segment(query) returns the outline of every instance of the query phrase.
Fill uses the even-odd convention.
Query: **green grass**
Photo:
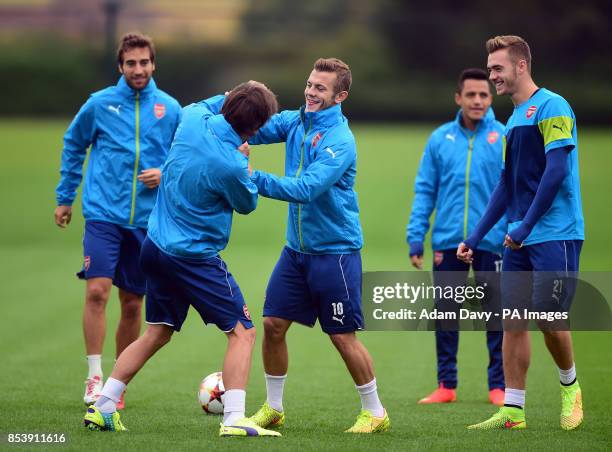
[[[494,411],[486,401],[486,352],[484,332],[463,332],[460,339],[458,403],[446,406],[418,406],[415,401],[433,389],[436,383],[434,341],[432,332],[366,332],[359,335],[374,357],[381,398],[388,409],[393,425],[390,433],[366,438],[345,435],[340,432],[352,424],[359,408],[359,400],[351,380],[334,348],[318,328],[293,327],[289,332],[290,366],[286,389],[287,424],[280,440],[221,440],[216,437],[219,418],[203,415],[195,399],[200,378],[220,368],[226,340],[215,327],[203,328],[198,316],[192,314],[170,345],[153,358],[130,385],[124,420],[131,432],[120,435],[89,433],[81,425],[84,408],[81,403],[85,365],[80,322],[85,286],[73,276],[81,264],[81,239],[83,223],[78,207],[67,231],[53,226],[54,188],[57,182],[62,135],[68,121],[5,121],[0,122],[1,163],[0,184],[3,218],[0,224],[0,299],[2,303],[2,383],[0,395],[0,432],[65,432],[68,436],[67,450],[182,450],[199,449],[302,450],[507,449],[607,450],[612,442],[612,386],[609,381],[612,370],[612,335],[608,333],[578,333],[574,334],[578,371],[584,393],[586,412],[585,425],[575,432],[562,432],[558,426],[559,396],[556,369],[538,334],[533,334],[533,357],[528,381],[527,410],[529,429],[522,432],[467,432],[464,425],[482,420]],[[420,155],[431,126],[354,126],[359,148],[358,186],[365,239],[363,254],[365,270],[406,270],[409,266],[404,235],[411,202],[413,180]],[[222,254],[240,285],[261,334],[261,309],[266,282],[284,243],[286,205],[263,198],[257,211],[246,217],[236,215],[230,247]],[[582,130],[580,139],[581,171],[587,235],[582,257],[582,269],[611,270],[612,243],[608,238],[611,216],[605,208],[612,186],[609,176],[612,159],[609,149],[612,131]],[[265,397],[259,335],[247,397],[247,411],[253,412]],[[114,331],[118,315],[118,301],[114,292],[108,307],[108,329],[104,367],[108,376],[113,365]],[[254,150],[254,166],[282,172],[283,148]]]

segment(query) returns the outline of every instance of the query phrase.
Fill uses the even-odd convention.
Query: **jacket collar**
[[[129,98],[133,98],[136,97],[137,90],[135,90],[129,86],[125,79],[126,78],[122,75],[119,80],[116,86],[121,94],[122,95]],[[140,98],[146,97],[154,93],[157,88],[155,82],[153,78],[151,78],[148,83],[140,92]]]
[[[462,109],[459,109],[456,115],[455,120],[456,126],[470,134],[484,129],[487,125],[495,120],[495,115],[492,107],[489,107],[484,117],[477,126],[475,131],[472,131],[464,127],[461,120],[462,118]]]
[[[342,120],[343,114],[342,116],[341,104],[337,104],[323,110],[312,112],[305,112],[305,106],[300,107],[300,118],[304,124],[308,123],[310,127],[327,128],[336,124]]]
[[[233,146],[237,149],[243,142],[240,137],[235,131],[231,125],[227,122],[222,114],[211,116],[208,120],[208,125],[211,130],[220,140]]]

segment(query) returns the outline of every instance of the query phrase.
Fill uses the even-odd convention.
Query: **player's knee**
[[[283,341],[287,330],[286,322],[276,318],[270,317],[264,317],[263,324],[264,328],[264,332],[266,339],[274,341]]]
[[[239,332],[239,338],[247,343],[251,347],[253,347],[255,343],[256,337],[256,331],[254,327],[250,327],[252,328],[240,328],[240,329],[236,331]]]
[[[139,318],[141,314],[142,304],[142,298],[136,295],[131,294],[130,296],[122,297],[121,300],[121,314],[123,318],[128,318],[130,319]]]
[[[91,306],[99,307],[100,308],[104,308],[108,300],[109,295],[111,291],[103,284],[92,284],[88,285],[86,295],[86,302]]]
[[[340,334],[330,334],[330,339],[335,347],[337,348],[340,353],[348,352],[354,345],[356,338],[354,334],[350,333],[342,333]]]
[[[551,325],[551,323],[544,320],[539,321],[535,321],[538,327],[547,339],[556,339],[562,336],[565,331],[569,331],[567,327],[563,325]]]
[[[156,348],[160,348],[166,345],[171,339],[173,332],[171,328],[164,325],[154,325],[148,327],[144,334],[148,341],[153,344]]]

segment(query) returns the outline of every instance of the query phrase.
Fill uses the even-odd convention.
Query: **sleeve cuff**
[[[410,244],[409,242],[410,252],[410,256],[422,256],[424,253],[424,249],[423,242],[411,242]]]

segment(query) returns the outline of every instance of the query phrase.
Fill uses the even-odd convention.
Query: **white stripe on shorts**
[[[229,288],[231,297],[233,297],[233,294],[231,286],[229,282],[228,276],[227,267],[223,260],[221,258],[217,257],[216,257],[221,263],[223,265],[221,265],[223,269],[225,272],[225,277],[228,287]]]
[[[345,287],[347,295],[347,300],[351,300],[350,299],[349,293],[345,277],[342,266],[341,262],[343,255],[340,255],[339,262],[339,264],[341,272]]]
[[[564,246],[565,260],[565,271],[567,277],[568,275],[568,263],[567,252],[566,243],[567,242],[563,241]]]

